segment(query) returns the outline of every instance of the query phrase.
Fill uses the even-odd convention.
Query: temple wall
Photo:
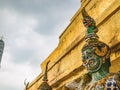
[[[97,25],[99,30],[98,33],[97,33],[100,38],[101,41],[106,43],[107,44],[111,47],[111,60],[112,66],[110,67],[110,71],[113,72],[115,72],[120,71],[120,18],[120,0],[82,0],[82,4],[80,8],[72,18],[70,23],[68,26],[60,36],[59,39],[59,43],[58,45],[52,53],[45,59],[41,65],[42,70],[44,71],[46,63],[49,61],[50,61],[49,65],[48,66],[49,71],[48,72],[48,77],[49,83],[53,88],[53,90],[65,90],[64,84],[73,80],[78,80],[80,76],[86,72],[86,69],[82,66],[81,55],[81,49],[85,42],[84,41],[85,32],[85,28],[82,23],[82,20],[81,11],[84,6],[89,15],[95,19]],[[38,76],[37,76],[35,80],[30,83],[27,90],[37,90],[42,81],[43,72]]]

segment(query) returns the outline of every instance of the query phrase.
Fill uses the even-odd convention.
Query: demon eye
[[[89,60],[89,64],[94,64],[94,61],[93,60]]]
[[[87,60],[86,59],[83,63],[85,66],[87,64]]]

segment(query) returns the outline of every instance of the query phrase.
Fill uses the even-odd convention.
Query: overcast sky
[[[0,0],[0,36],[2,35],[4,36],[5,46],[3,55],[2,60],[0,72],[0,90],[23,90],[24,88],[24,82],[25,78],[30,82],[36,78],[40,73],[41,72],[40,65],[48,56],[57,46],[59,41],[59,37],[61,33],[62,33],[69,23],[72,17],[79,8],[80,6],[80,0]]]

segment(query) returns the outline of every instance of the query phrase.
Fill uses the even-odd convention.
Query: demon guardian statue
[[[110,63],[110,50],[109,46],[102,42],[98,40],[99,38],[96,33],[97,33],[98,29],[96,26],[94,19],[89,16],[85,10],[85,9],[82,10],[83,22],[84,26],[87,28],[85,38],[85,42],[86,42],[82,49],[82,57],[83,67],[84,65],[88,72],[88,73],[80,77],[81,79],[79,83],[78,83],[74,81],[66,84],[66,87],[73,90],[73,89],[76,90],[120,90],[120,72],[116,73],[111,73],[109,72],[109,68],[111,64]]]

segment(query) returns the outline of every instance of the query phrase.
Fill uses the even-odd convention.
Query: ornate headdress
[[[103,60],[99,62],[103,62],[101,63],[106,64],[107,67],[107,64],[109,68],[110,64],[110,49],[108,45],[98,40],[99,38],[96,33],[98,32],[98,28],[97,27],[94,19],[90,17],[86,11],[85,12],[85,8],[83,8],[82,13],[83,18],[83,22],[84,26],[88,29],[87,30],[85,37],[86,44],[83,46],[82,51],[82,56],[83,64],[85,64],[88,62],[84,62],[87,58],[88,60],[92,58],[90,57],[94,57],[92,56],[95,55],[102,59]],[[98,69],[94,70],[96,71],[102,66],[100,65]],[[90,72],[92,72],[91,70]]]

